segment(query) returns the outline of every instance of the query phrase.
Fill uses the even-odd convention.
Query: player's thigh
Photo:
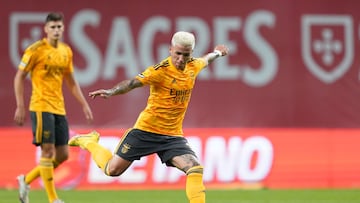
[[[114,154],[112,158],[109,161],[106,169],[109,173],[108,175],[112,176],[116,176],[120,175],[127,170],[127,169],[132,163],[132,161],[129,161],[123,158],[116,154]]]
[[[186,173],[189,169],[195,166],[201,165],[200,164],[196,156],[192,154],[184,154],[182,155],[174,156],[171,160],[172,165],[176,167]]]
[[[69,134],[69,129],[68,122],[66,116],[62,115],[54,115],[55,121],[55,146],[68,146]]]
[[[55,144],[55,119],[54,115],[46,112],[37,112],[31,111],[30,113],[32,125],[33,139],[33,144],[37,145],[38,146],[44,144],[42,143],[51,144]]]

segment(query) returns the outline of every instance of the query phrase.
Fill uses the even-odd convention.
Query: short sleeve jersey
[[[170,56],[158,64],[149,67],[142,73],[136,76],[137,79],[141,81],[145,85],[150,85],[150,95],[149,95],[146,108],[141,112],[134,126],[134,128],[146,131],[165,135],[176,136],[183,136],[182,124],[190,99],[197,75],[208,64],[203,58],[193,58],[187,63],[185,68],[183,71],[176,68],[172,63]]]
[[[62,86],[64,74],[73,72],[72,56],[72,52],[69,46],[60,42],[56,48],[50,45],[45,38],[38,41],[29,46],[25,51],[18,68],[28,73],[29,71],[32,85],[32,92],[29,107],[30,111],[39,111],[52,113],[62,115],[66,114],[63,94],[62,90]]]

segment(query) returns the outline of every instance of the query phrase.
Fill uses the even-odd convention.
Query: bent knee
[[[119,170],[119,169],[111,167],[106,167],[105,169],[105,173],[106,175],[114,177],[115,176],[119,176],[124,172]]]
[[[105,167],[104,172],[106,175],[111,176],[119,176],[124,172],[125,172],[127,168],[131,165],[131,162],[123,160],[121,161],[118,160],[120,159],[115,160],[113,159],[109,161]]]

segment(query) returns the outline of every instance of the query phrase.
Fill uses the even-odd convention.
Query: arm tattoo
[[[139,80],[135,79],[130,79],[132,80],[125,80],[119,83],[111,89],[112,93],[112,95],[124,94],[135,88],[143,86],[143,85]]]

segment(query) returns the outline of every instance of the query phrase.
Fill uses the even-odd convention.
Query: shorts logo
[[[50,139],[51,132],[49,131],[44,131],[43,134],[44,138],[48,139],[49,137]]]
[[[17,68],[19,64],[22,53],[25,49],[28,46],[32,43],[42,38],[42,31],[47,13],[39,12],[11,12],[9,19],[9,48],[11,60],[15,68]]]
[[[353,23],[351,16],[345,15],[306,15],[302,17],[301,32],[302,30],[302,56],[306,66],[312,74],[325,83],[333,83],[344,75],[352,65],[354,56]]]
[[[125,143],[122,148],[121,151],[121,153],[125,154],[130,150],[131,146],[132,145],[130,145],[126,143]]]

